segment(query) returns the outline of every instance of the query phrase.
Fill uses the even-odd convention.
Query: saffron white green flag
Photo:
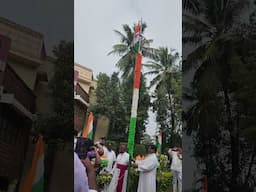
[[[35,147],[35,150],[32,162],[31,167],[27,176],[24,181],[23,185],[21,189],[21,192],[44,192],[43,187],[44,179],[43,181],[44,175],[44,143],[42,135],[39,135],[39,137]]]
[[[138,23],[135,28],[134,36],[133,38],[133,42],[132,44],[133,50],[136,54],[137,53],[139,52],[139,48],[140,40],[142,39],[141,36],[141,25],[142,24]]]
[[[83,137],[91,139],[93,138],[93,123],[94,117],[91,111],[88,118],[87,124],[83,131],[82,136]]]

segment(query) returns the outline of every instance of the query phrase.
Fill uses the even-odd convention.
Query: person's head
[[[108,143],[107,142],[106,147],[108,150],[108,151],[112,151],[112,147],[111,143]]]
[[[179,143],[175,143],[173,147],[173,151],[177,151],[181,148],[181,144]]]
[[[157,149],[158,148],[154,145],[150,145],[148,148],[148,152],[149,154],[156,153]]]
[[[92,140],[88,139],[89,138],[78,137],[76,143],[75,147],[75,151],[80,159],[85,159],[87,156],[88,151],[91,151],[91,149],[94,145]]]
[[[123,153],[126,152],[126,145],[125,144],[121,144],[119,147],[119,153]]]
[[[101,145],[105,145],[105,137],[101,137],[100,139],[100,143]]]

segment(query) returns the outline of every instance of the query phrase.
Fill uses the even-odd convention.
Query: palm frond
[[[157,70],[153,70],[151,71],[145,72],[144,75],[152,75],[159,74],[159,71]]]
[[[112,47],[113,50],[112,51],[108,53],[108,55],[112,54],[116,54],[121,55],[126,53],[128,49],[128,46],[125,44],[117,44]]]
[[[156,62],[152,61],[149,61],[145,64],[142,65],[144,66],[151,69],[155,69],[159,70],[163,68],[164,67],[160,64]]]
[[[154,48],[148,47],[142,47],[142,52],[143,56],[144,56],[151,59],[156,60],[157,60],[157,52],[158,50]]]
[[[150,81],[150,83],[149,87],[153,87],[155,85],[160,83],[158,82],[162,82],[161,81],[162,76],[161,75],[157,75],[157,76],[153,78],[154,79]]]
[[[193,13],[194,14],[199,14],[200,8],[201,5],[199,0],[184,0],[183,2],[183,6],[184,10],[186,10]]]
[[[117,30],[114,30],[115,33],[119,36],[120,36],[122,44],[123,43],[127,43],[128,39],[127,38],[124,34]]]
[[[192,52],[187,56],[186,60],[183,60],[182,66],[182,70],[185,71],[187,71],[194,67],[195,67],[199,64],[198,62],[203,60],[205,56],[205,53],[207,49],[207,45],[205,44],[204,44],[200,46]]]
[[[128,26],[130,25],[124,24],[123,27],[124,32],[125,31],[127,38],[129,41],[129,43],[131,43],[133,39],[133,35],[134,33],[130,27]]]
[[[188,14],[184,13],[183,16],[183,31],[186,32],[192,31],[193,33],[198,34],[205,33],[209,33],[213,35],[214,35],[216,30],[215,29],[213,25],[207,21],[206,21],[199,17],[195,16],[191,14]]]

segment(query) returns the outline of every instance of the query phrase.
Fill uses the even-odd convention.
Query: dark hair
[[[87,156],[87,152],[90,151],[92,146],[94,146],[94,145],[93,141],[87,138],[79,137],[77,139],[76,148],[75,146],[75,151],[80,159],[85,159]]]
[[[154,150],[155,153],[157,151],[157,147],[154,145],[149,145],[149,148],[153,150]]]
[[[182,147],[181,143],[178,143],[178,141],[175,145],[176,147],[180,147],[181,148]]]

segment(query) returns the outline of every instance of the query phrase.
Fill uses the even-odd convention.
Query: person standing
[[[156,192],[156,174],[157,168],[159,164],[156,154],[157,149],[155,145],[150,145],[148,149],[148,154],[145,158],[144,160],[137,161],[134,165],[135,169],[136,167],[140,173],[139,178],[139,180],[137,192]]]
[[[177,145],[173,148],[170,148],[168,152],[172,159],[171,168],[173,175],[173,192],[182,192],[182,148]],[[177,188],[177,183],[178,185],[178,191]]]
[[[108,188],[108,192],[126,192],[127,181],[128,171],[129,159],[129,155],[126,151],[126,146],[123,144],[121,144],[119,148],[119,153],[117,157],[116,162],[112,171],[113,177]]]
[[[112,172],[113,167],[114,163],[116,160],[116,155],[114,151],[112,150],[110,142],[109,144],[108,142],[106,146],[107,148],[107,154],[108,164],[105,170],[110,173]]]

